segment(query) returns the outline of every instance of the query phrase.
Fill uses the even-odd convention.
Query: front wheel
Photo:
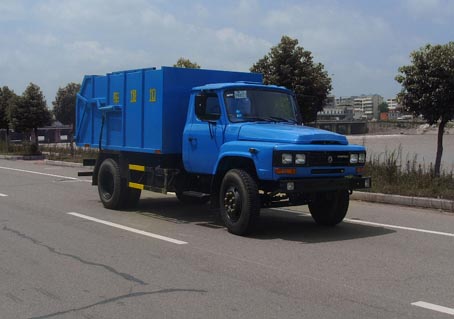
[[[238,169],[232,169],[226,173],[221,184],[220,195],[220,215],[229,232],[238,235],[246,235],[251,230],[258,218],[260,211],[260,204],[257,184],[253,178],[246,171]]]
[[[317,193],[312,201],[308,204],[310,212],[313,218],[317,224],[327,226],[333,226],[339,224],[344,218],[348,210],[349,202],[349,194],[348,190],[343,190],[341,191],[335,191],[331,192]]]

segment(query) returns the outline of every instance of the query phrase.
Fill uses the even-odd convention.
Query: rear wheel
[[[260,207],[258,188],[255,181],[246,171],[238,169],[232,169],[226,173],[221,184],[220,195],[220,211],[221,217],[229,232],[238,235],[245,235],[250,232],[259,217]]]
[[[310,212],[313,218],[317,224],[322,225],[329,226],[333,226],[339,224],[344,218],[348,210],[349,202],[349,194],[348,190],[341,190],[343,191],[338,191],[319,193],[315,194],[315,198],[308,204]]]
[[[127,185],[126,180],[121,178],[120,169],[119,164],[114,159],[108,158],[102,162],[99,170],[98,179],[98,190],[100,198],[104,206],[109,209],[113,209],[132,208],[136,206],[141,194],[141,190],[130,188]]]
[[[98,180],[98,190],[100,198],[104,206],[109,209],[118,209],[121,207],[123,198],[122,193],[122,183],[120,173],[120,169],[118,164],[114,159],[109,158],[104,160],[101,164],[99,169]]]

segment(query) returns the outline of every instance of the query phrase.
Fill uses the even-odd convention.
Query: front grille
[[[350,154],[343,152],[308,152],[306,156],[307,165],[310,166],[348,166],[350,159]]]

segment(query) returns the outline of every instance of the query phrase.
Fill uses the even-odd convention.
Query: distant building
[[[398,103],[396,98],[389,98],[391,99],[387,99],[386,102],[388,105],[389,111],[393,111],[401,107],[400,106]]]
[[[354,99],[354,117],[360,119],[369,119],[367,120],[375,119],[379,119],[379,111],[378,107],[384,100],[382,96],[376,94],[372,95],[365,95],[358,97]]]
[[[317,113],[317,120],[326,120],[337,121],[348,120],[348,111],[347,113],[345,107],[337,105],[337,98],[336,100],[334,96],[328,96],[324,105],[323,109],[324,110]]]
[[[386,102],[388,105],[388,120],[396,120],[402,116],[402,106],[398,103],[397,98],[390,98],[386,100]]]

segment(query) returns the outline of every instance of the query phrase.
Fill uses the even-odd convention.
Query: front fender
[[[226,143],[221,146],[220,153],[212,174],[215,175],[218,170],[220,163],[227,157],[238,157],[252,160],[256,169],[257,177],[261,180],[270,180],[273,178],[272,167],[273,149],[275,145],[271,143],[244,141],[234,141]]]

